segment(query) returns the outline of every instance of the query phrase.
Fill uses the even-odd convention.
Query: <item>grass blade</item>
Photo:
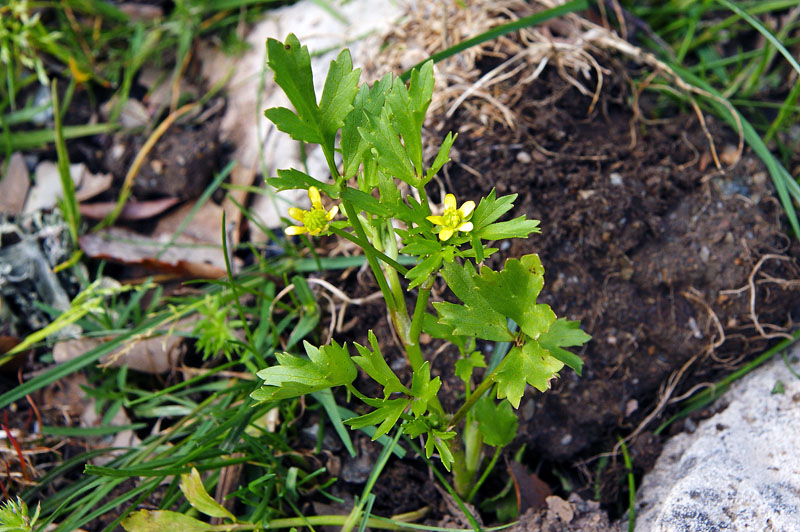
[[[786,59],[796,71],[800,74],[800,64],[774,35],[757,20],[751,15],[735,4],[727,0],[715,0],[720,4],[726,7],[735,13],[747,22],[767,39]]]

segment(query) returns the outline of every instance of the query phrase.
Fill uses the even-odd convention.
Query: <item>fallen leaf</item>
[[[88,200],[110,189],[113,181],[113,176],[111,173],[99,174],[93,174],[89,172],[85,165],[80,164],[82,175],[79,184],[76,185],[76,199],[80,202]]]
[[[218,278],[226,275],[225,263],[221,248],[213,244],[205,243],[205,247],[200,243],[184,236],[179,237],[170,245],[170,235],[164,234],[157,238],[145,236],[127,229],[114,227],[98,232],[82,235],[79,239],[80,248],[91,258],[131,265],[137,265],[156,272],[173,274],[181,277],[196,278]],[[158,257],[159,252],[167,246],[165,251]]]
[[[22,155],[18,153],[14,153],[9,159],[7,171],[0,182],[0,214],[6,214],[12,216],[20,214],[23,210],[30,186],[29,175],[26,164]]]
[[[43,161],[37,165],[34,174],[34,185],[30,190],[23,210],[25,214],[54,208],[63,194],[59,170],[56,164],[51,161]],[[109,189],[113,179],[112,174],[92,174],[84,163],[70,165],[70,175],[75,185],[75,193],[78,201],[85,201]]]
[[[547,505],[546,498],[552,494],[551,488],[534,473],[529,473],[526,467],[515,461],[509,461],[507,466],[513,480],[518,504],[519,514],[522,514],[530,508],[537,509],[543,508]]]
[[[159,374],[168,372],[176,368],[183,351],[184,338],[175,334],[161,336],[132,341],[123,347],[102,357],[99,361],[100,366],[120,367],[124,365],[131,369],[152,374]],[[58,342],[53,348],[53,357],[56,363],[63,363],[78,357],[110,340],[110,338],[79,338]],[[179,322],[176,328],[183,329],[190,321]]]
[[[122,221],[141,220],[148,219],[159,215],[181,201],[177,198],[172,197],[162,199],[143,201],[130,201],[126,202],[117,219]],[[99,220],[104,218],[116,208],[118,202],[98,202],[94,203],[80,203],[79,210],[82,216],[91,219]]]

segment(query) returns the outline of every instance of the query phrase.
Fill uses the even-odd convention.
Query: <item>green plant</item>
[[[456,136],[448,133],[430,167],[424,166],[421,130],[434,85],[432,61],[411,72],[409,85],[389,74],[370,87],[359,83],[359,69],[354,70],[347,49],[331,63],[319,104],[315,97],[309,54],[293,34],[284,43],[271,39],[267,43],[269,67],[296,110],[273,108],[264,113],[279,129],[301,142],[320,145],[334,181],[329,184],[296,169],[281,170],[268,182],[279,189],[307,189],[313,206],[307,211],[292,209],[289,214],[301,224],[288,227],[287,234],[336,234],[361,246],[384,297],[389,316],[414,374],[410,383],[403,383],[386,362],[378,339],[369,331],[369,346],[355,345],[357,356],[335,341],[320,347],[304,342],[307,357],[278,352],[277,364],[257,372],[264,384],[251,396],[261,404],[340,386],[371,408],[367,413],[345,420],[353,428],[377,427],[373,439],[394,429],[413,438],[423,437],[426,457],[436,452],[444,467],[454,475],[456,493],[470,499],[485,476],[477,477],[483,463],[483,444],[501,449],[516,436],[517,419],[511,407],[517,408],[527,383],[544,392],[565,364],[580,374],[582,359],[564,348],[581,346],[589,339],[576,322],[557,317],[548,305],[535,302],[544,284],[544,270],[537,254],[507,260],[499,272],[482,263],[499,250],[484,242],[526,237],[539,231],[539,222],[522,216],[506,221],[497,221],[512,208],[516,195],[497,197],[493,191],[477,203],[468,200],[459,207],[452,193],[443,198],[443,212],[437,215],[425,188],[445,163]],[[419,343],[422,332],[455,346],[461,354],[452,371],[465,385],[464,401],[454,413],[445,411],[438,398],[441,380],[431,375],[431,364]],[[487,367],[482,353],[476,348],[479,340],[511,343],[507,355],[477,379],[473,370]],[[432,289],[440,275],[460,303],[434,302],[435,315],[427,309]],[[358,366],[384,389],[381,397],[368,397],[355,387]],[[416,257],[417,264],[409,270],[399,263],[401,255]],[[409,312],[405,296],[416,289],[414,310]],[[323,206],[322,193],[340,204],[327,209]],[[334,220],[340,205],[346,220]],[[341,153],[341,166],[336,163],[336,154]]]
[[[32,71],[42,86],[48,87],[49,81],[40,52],[51,50],[62,34],[48,31],[41,22],[39,12],[33,12],[33,7],[28,0],[11,0],[7,5],[0,7],[0,60],[3,64],[5,69],[5,85],[0,92],[0,101],[8,99],[13,110],[16,106],[16,94],[21,85],[28,81],[20,81],[23,70]]]
[[[8,498],[0,507],[0,532],[31,532],[38,518],[40,509],[37,507],[32,518],[29,514],[29,510],[27,505],[21,498],[17,497],[16,501]]]

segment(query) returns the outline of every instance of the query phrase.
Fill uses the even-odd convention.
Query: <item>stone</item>
[[[734,384],[721,400],[728,402],[727,409],[701,422],[693,434],[681,433],[668,441],[653,470],[644,477],[637,493],[636,532],[795,531],[800,530],[800,386],[800,380],[779,354],[769,361]],[[796,346],[787,359],[797,369],[800,350]]]

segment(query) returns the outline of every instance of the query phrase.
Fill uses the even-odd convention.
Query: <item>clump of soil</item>
[[[800,314],[795,293],[782,280],[800,278],[800,248],[781,228],[782,211],[763,165],[749,153],[735,162],[736,135],[706,120],[718,149],[728,146],[721,159],[730,164],[720,172],[711,161],[710,145],[694,115],[681,115],[647,123],[636,121],[627,102],[627,88],[621,78],[607,79],[598,103],[591,112],[591,98],[583,95],[554,69],[548,69],[534,82],[523,86],[511,80],[495,86],[495,92],[514,104],[516,127],[510,130],[481,106],[464,107],[441,123],[441,132],[459,131],[456,164],[450,164],[445,181],[461,200],[477,200],[495,187],[498,194],[519,194],[513,214],[541,220],[542,234],[514,241],[502,258],[538,252],[547,271],[541,301],[550,304],[559,316],[581,320],[582,326],[593,338],[580,354],[585,362],[582,378],[565,370],[550,392],[529,397],[521,409],[521,438],[537,458],[570,464],[612,449],[617,436],[652,429],[663,418],[645,419],[668,393],[680,394],[700,382],[712,381],[763,350]],[[648,437],[650,447],[658,440]]]

